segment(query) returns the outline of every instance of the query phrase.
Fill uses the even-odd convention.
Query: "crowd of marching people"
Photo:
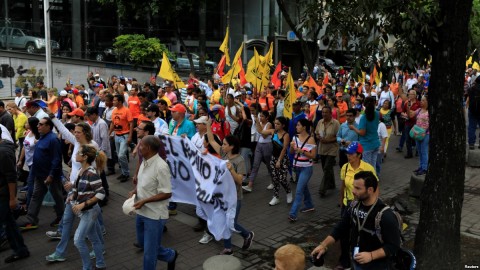
[[[294,89],[287,88],[287,71],[281,71],[281,85],[270,84],[261,89],[256,89],[235,79],[229,84],[223,84],[217,74],[205,79],[190,74],[185,88],[176,88],[175,82],[152,78],[143,84],[134,78],[111,76],[106,80],[98,74],[89,73],[84,84],[67,83],[64,89],[46,88],[41,81],[26,93],[21,89],[15,89],[15,100],[7,103],[0,101],[0,122],[1,126],[0,161],[3,167],[0,173],[1,217],[0,238],[2,246],[8,241],[14,253],[5,260],[7,264],[30,256],[20,231],[37,229],[42,202],[47,192],[55,202],[56,218],[49,224],[56,229],[46,232],[46,236],[59,240],[57,247],[45,260],[52,262],[64,262],[70,236],[75,229],[73,241],[81,257],[84,269],[106,269],[104,241],[105,227],[101,207],[107,205],[109,197],[109,181],[129,182],[136,186],[128,196],[136,196],[137,247],[144,250],[144,269],[155,269],[157,259],[168,263],[168,269],[174,269],[178,251],[161,246],[161,235],[168,217],[176,214],[177,203],[168,201],[172,193],[165,151],[157,135],[181,136],[190,139],[197,148],[225,160],[237,187],[237,209],[234,226],[244,239],[243,250],[252,246],[254,231],[241,226],[241,201],[246,193],[254,192],[262,184],[255,180],[263,163],[271,178],[266,188],[273,190],[273,197],[264,203],[274,207],[283,201],[292,206],[285,216],[291,223],[299,220],[298,214],[316,211],[311,197],[317,192],[322,198],[340,188],[339,204],[343,212],[354,198],[354,175],[361,171],[370,171],[377,177],[381,175],[382,162],[386,159],[391,136],[401,136],[396,152],[406,151],[405,159],[419,155],[419,167],[414,173],[420,176],[427,172],[429,132],[428,96],[429,69],[406,74],[397,68],[386,81],[353,78],[347,70],[333,75],[322,67],[314,76],[304,75],[294,82]],[[316,163],[320,163],[323,173],[319,190],[314,192],[308,188]],[[194,230],[206,232],[199,242],[205,245],[212,240],[205,221],[200,218]],[[222,254],[233,255],[231,239],[225,239]],[[349,256],[341,258],[339,267],[348,267]],[[18,196],[14,185],[18,180],[24,181]],[[341,170],[339,176],[333,172],[337,162]],[[72,228],[76,217],[80,219],[79,227]],[[291,115],[285,115],[286,106],[291,106]],[[336,178],[341,180],[341,187],[336,187]],[[136,164],[134,171],[129,169],[130,163]],[[295,95],[295,102],[285,99]]]

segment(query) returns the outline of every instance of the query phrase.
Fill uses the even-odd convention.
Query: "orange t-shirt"
[[[348,105],[347,103],[343,101],[344,102],[338,102],[337,104],[339,111],[339,121],[340,123],[344,123],[346,120],[346,115],[340,117],[341,114],[346,113],[346,112],[348,109]]]
[[[274,99],[273,97],[267,97],[263,98],[261,96],[258,100],[259,105],[260,104],[262,111],[269,111],[273,109],[274,108],[274,104],[273,103]],[[268,106],[267,103],[267,98],[268,98]]]
[[[133,118],[138,119],[138,118],[140,114],[140,101],[138,97],[139,96],[130,96],[128,99],[128,107],[131,113]]]
[[[76,95],[75,98],[75,102],[77,106],[77,108],[79,108],[83,106],[84,104],[84,100],[80,95]]]
[[[133,120],[132,114],[131,114],[130,110],[126,107],[122,107],[121,109],[115,108],[112,113],[112,122],[114,126],[114,130],[116,135],[121,135],[128,134],[130,130],[130,124]]]
[[[397,83],[391,83],[390,86],[390,88],[393,93],[395,98],[398,96],[399,86],[399,84]]]

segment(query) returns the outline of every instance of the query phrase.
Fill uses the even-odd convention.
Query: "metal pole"
[[[45,43],[46,65],[46,83],[47,87],[53,87],[52,75],[51,50],[50,29],[49,5],[49,0],[44,0],[43,9],[44,7],[44,15],[45,37]]]
[[[5,44],[6,50],[9,50],[9,39],[10,31],[9,26],[8,28],[10,22],[9,13],[8,14],[9,10],[8,0],[4,0],[5,18]]]

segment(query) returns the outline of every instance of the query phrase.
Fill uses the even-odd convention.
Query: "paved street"
[[[244,227],[255,232],[254,244],[249,251],[241,251],[239,247],[244,242],[238,234],[233,237],[234,255],[241,259],[244,269],[273,269],[273,253],[276,248],[288,242],[298,243],[307,250],[330,232],[332,226],[339,215],[340,210],[337,206],[339,185],[338,166],[335,167],[337,190],[328,192],[326,198],[321,199],[318,194],[318,188],[322,175],[321,164],[316,164],[309,186],[313,195],[316,211],[299,215],[299,220],[292,224],[287,219],[289,207],[285,201],[285,194],[281,193],[282,203],[273,207],[268,205],[273,192],[265,189],[270,182],[265,166],[262,166],[252,193],[244,195],[243,205],[239,220]],[[120,183],[112,175],[109,179],[111,194],[109,203],[103,210],[107,233],[106,240],[106,253],[105,257],[108,269],[142,269],[142,254],[132,245],[135,241],[135,231],[134,218],[123,215],[121,206],[131,185],[130,183]],[[194,206],[180,205],[178,215],[171,217],[167,225],[169,231],[164,234],[163,245],[177,249],[180,255],[177,261],[177,269],[202,269],[203,261],[222,250],[224,243],[213,241],[206,245],[199,244],[202,233],[193,232],[192,227],[196,222]],[[0,252],[0,269],[78,269],[82,266],[79,255],[71,240],[69,247],[66,262],[53,264],[45,262],[45,257],[54,251],[57,241],[49,240],[44,233],[51,229],[48,224],[55,218],[52,207],[43,207],[41,211],[39,229],[27,232],[23,234],[31,253],[31,258],[9,265],[2,264],[4,259],[11,251]],[[418,158],[404,160],[403,155],[395,152],[399,137],[393,136],[390,143],[388,155],[380,176],[382,198],[391,198],[403,192],[408,186],[412,169],[417,168]],[[462,231],[475,235],[480,236],[480,213],[474,209],[480,202],[480,169],[467,169],[466,190],[462,223]],[[418,213],[406,218],[413,224]],[[159,263],[157,269],[166,269],[166,263]],[[335,261],[336,257],[329,259]]]

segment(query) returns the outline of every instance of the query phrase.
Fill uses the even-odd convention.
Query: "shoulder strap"
[[[383,214],[386,210],[391,209],[398,223],[398,229],[401,235],[403,228],[403,220],[399,213],[386,204],[382,209],[382,210],[378,212],[375,218],[375,232],[379,240],[382,244],[384,243],[381,232],[381,225],[380,225]],[[402,239],[403,241],[403,236]]]
[[[22,101],[25,97],[22,97],[19,101],[17,105],[19,108]]]

